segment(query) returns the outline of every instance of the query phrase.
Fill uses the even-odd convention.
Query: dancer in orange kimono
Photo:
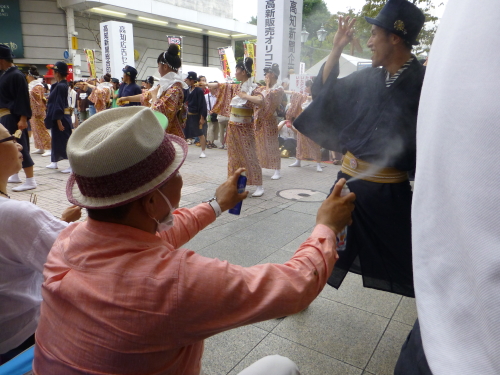
[[[111,75],[108,73],[101,78],[100,83],[96,86],[92,85],[88,83],[85,83],[85,89],[89,87],[93,90],[89,97],[89,100],[94,103],[95,108],[97,113],[102,111],[108,108],[111,103],[112,94],[113,90],[113,85],[111,82]]]
[[[41,79],[36,66],[30,66],[26,77],[28,82],[30,101],[32,116],[30,120],[30,124],[34,139],[34,143],[36,150],[31,154],[42,154],[43,157],[51,155],[51,136],[44,123],[46,112],[46,99],[44,95],[45,89],[42,82],[43,78]]]
[[[189,88],[177,72],[181,65],[181,60],[179,56],[179,46],[175,44],[170,44],[168,50],[160,54],[157,60],[159,73],[161,77],[157,86],[149,92],[151,96],[151,109],[163,113],[168,119],[168,126],[166,132],[180,137],[184,138],[182,123],[180,119],[184,101],[184,89]],[[144,101],[143,93],[137,95],[119,98],[117,101],[118,106],[122,102],[140,102]]]
[[[235,78],[242,83],[238,84],[224,83],[208,83],[207,86],[213,88],[218,88],[217,98],[217,102],[212,111],[230,118],[227,128],[226,140],[228,149],[228,176],[232,176],[238,168],[242,167],[246,168],[247,174],[247,185],[253,185],[258,187],[251,196],[260,197],[265,193],[262,184],[262,172],[257,155],[253,117],[254,109],[263,105],[264,101],[262,93],[257,91],[257,85],[251,81],[253,60],[250,58],[245,58],[244,62],[240,62],[236,65]]]
[[[297,131],[297,148],[296,161],[288,167],[301,167],[301,160],[308,159],[313,159],[318,163],[316,168],[317,172],[322,172],[321,161],[321,147],[309,138]],[[287,120],[298,117],[302,111],[306,109],[312,101],[311,94],[312,81],[310,80],[306,82],[306,94],[304,94],[293,92],[291,98],[291,105],[286,115]]]
[[[281,166],[281,157],[279,149],[278,132],[276,112],[283,98],[284,92],[283,87],[278,82],[278,78],[280,74],[279,65],[275,63],[269,68],[264,68],[265,76],[266,86],[260,87],[255,91],[262,94],[264,101],[261,107],[256,108],[254,116],[257,155],[261,168],[271,169],[275,170],[274,174],[271,179],[276,180],[281,178],[280,172]]]

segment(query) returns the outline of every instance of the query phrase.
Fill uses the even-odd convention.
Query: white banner
[[[292,91],[299,92],[303,94],[305,94],[305,87],[306,89],[305,83],[310,80],[311,80],[316,77],[314,75],[306,74],[292,74],[290,77],[290,83],[289,90]]]
[[[270,66],[274,63],[279,63],[282,78],[286,77],[288,70],[293,69],[298,73],[300,60],[303,0],[259,0],[258,7],[257,60],[259,68],[256,79],[261,80],[264,76],[263,69]]]
[[[107,22],[100,23],[100,30],[101,38],[103,74],[110,73],[112,77],[119,78],[123,75],[122,70],[126,65],[135,67],[134,56],[133,29],[133,24],[114,21],[109,21]]]

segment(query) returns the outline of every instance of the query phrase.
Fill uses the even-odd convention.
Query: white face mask
[[[168,198],[159,190],[157,190],[165,200],[167,203],[170,209],[169,213],[163,220],[159,221],[158,219],[152,218],[152,219],[156,221],[157,225],[156,230],[158,232],[162,232],[166,231],[170,229],[174,226],[174,222],[175,216],[174,218],[173,211],[175,210],[172,206]]]

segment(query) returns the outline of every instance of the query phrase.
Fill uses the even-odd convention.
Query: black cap
[[[60,74],[67,75],[68,73],[68,66],[66,63],[59,61],[55,63],[53,67],[53,70],[60,73]]]
[[[413,45],[419,45],[417,38],[425,22],[425,17],[422,11],[415,5],[406,0],[389,0],[379,13],[376,18],[365,17],[367,22],[385,29],[399,36]]]
[[[265,74],[269,72],[273,73],[278,78],[280,74],[280,72],[279,65],[277,63],[273,63],[271,67],[264,68],[264,72]]]
[[[134,80],[138,73],[136,69],[133,67],[126,65],[122,70],[125,74],[129,76]]]
[[[111,78],[111,82],[114,83],[119,83],[119,80],[116,78]]]
[[[186,79],[195,80],[193,81],[198,81],[198,77],[196,72],[190,71],[187,76]]]
[[[14,58],[15,56],[13,55],[11,50],[8,46],[4,44],[0,44],[0,59],[9,60],[15,59]]]

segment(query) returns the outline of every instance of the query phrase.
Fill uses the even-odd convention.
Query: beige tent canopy
[[[371,65],[371,59],[365,59],[353,56],[346,54],[342,54],[340,58],[340,71],[339,78],[344,77],[358,70],[358,63],[361,63],[363,65],[370,63]],[[316,64],[306,71],[306,74],[308,74],[316,76],[319,72],[322,66],[327,60],[328,56],[327,56]]]

